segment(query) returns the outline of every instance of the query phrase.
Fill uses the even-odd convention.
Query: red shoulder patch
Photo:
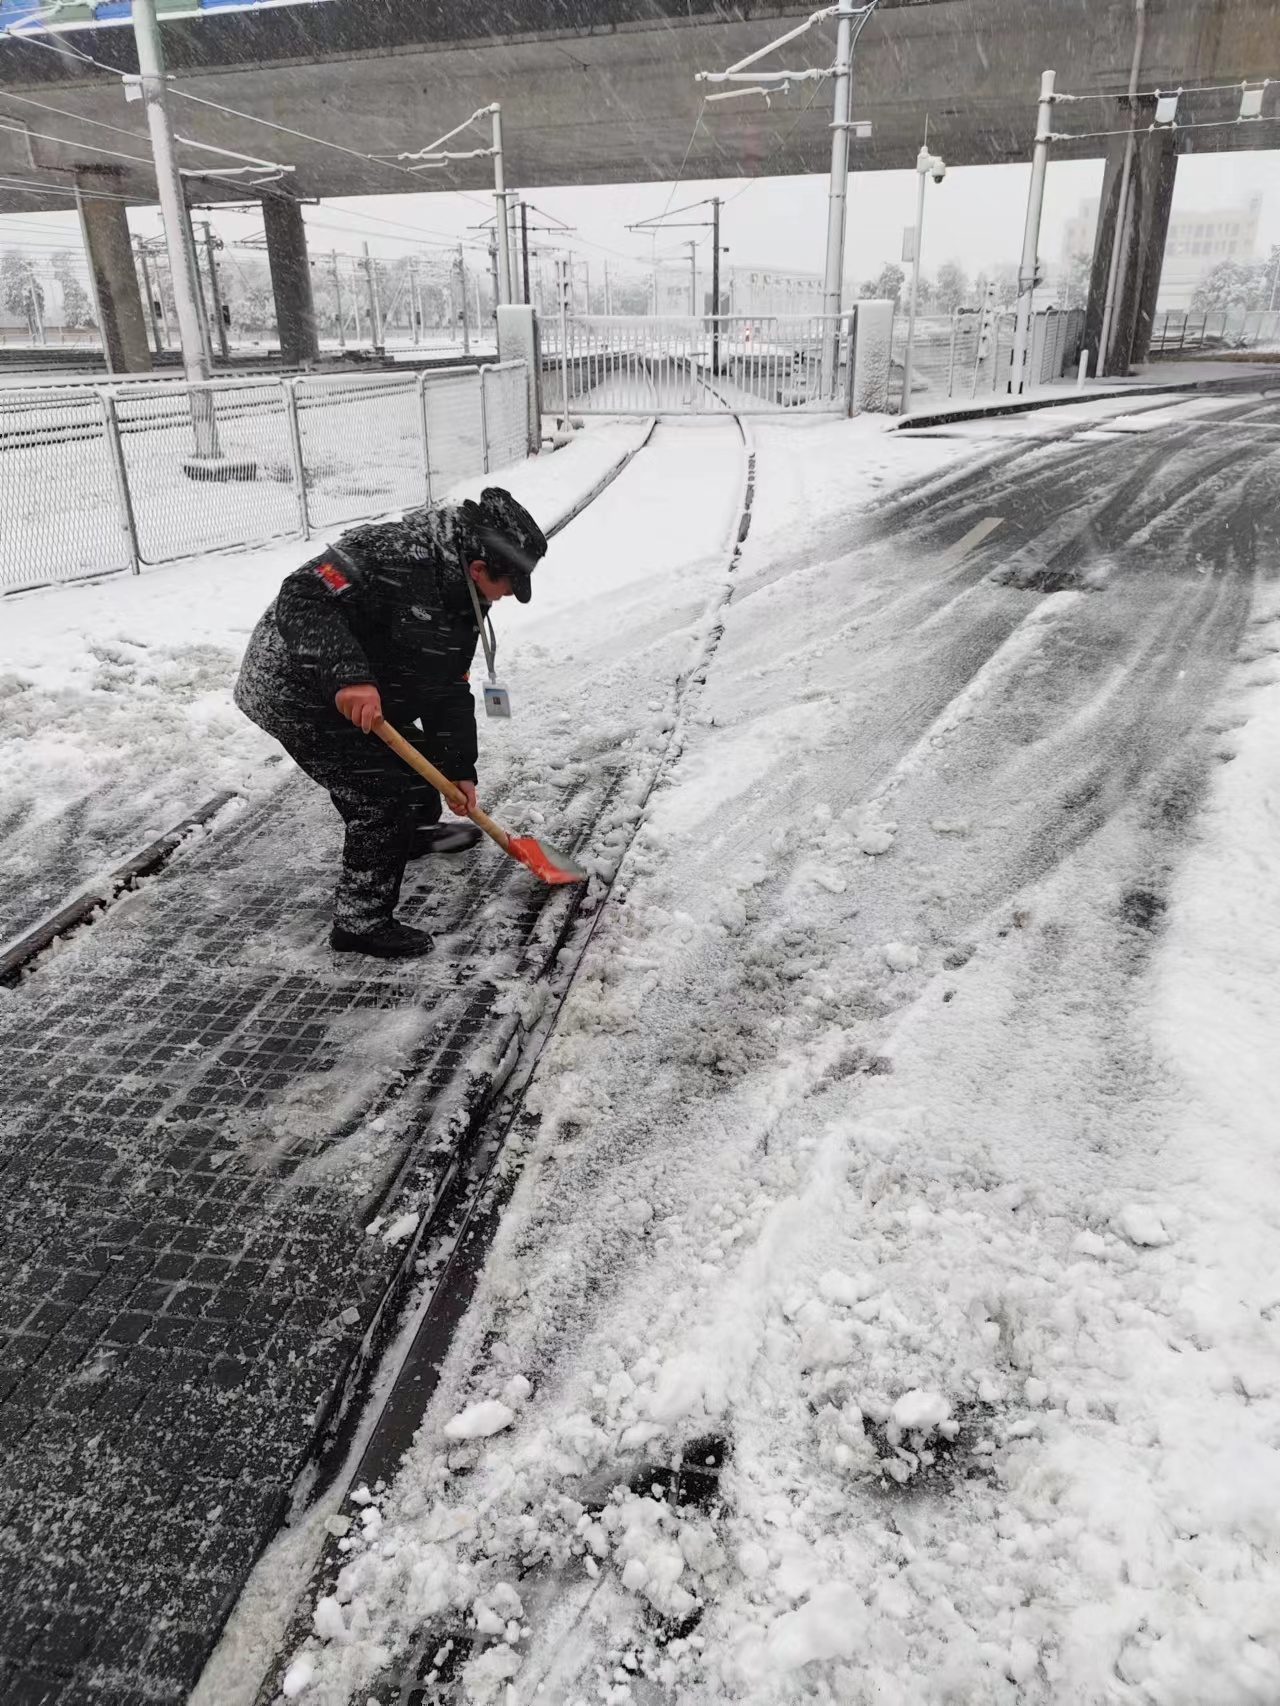
[[[330,589],[333,593],[341,593],[349,588],[350,582],[333,564],[326,561],[315,565],[315,571]]]

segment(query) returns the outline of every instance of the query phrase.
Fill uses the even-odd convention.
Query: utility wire
[[[228,116],[259,125],[310,143],[336,151],[408,177],[420,185],[421,181],[417,173],[366,153],[199,96],[179,87],[169,74],[166,78],[167,91],[174,96]],[[36,36],[20,36],[21,40],[105,72],[117,78],[127,75],[118,68],[102,62],[79,50],[57,45]],[[454,192],[487,207],[487,202],[469,192],[458,190]]]
[[[701,126],[707,103],[705,96],[701,102],[681,164],[674,180],[663,217],[670,209],[671,203],[679,186],[700,126]]]

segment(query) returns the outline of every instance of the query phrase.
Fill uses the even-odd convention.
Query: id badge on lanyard
[[[492,636],[492,629],[486,614],[482,609],[473,583],[467,581],[478,623],[479,633],[486,660],[488,679],[483,688],[483,698],[487,717],[509,719],[513,716],[510,694],[507,689],[497,682],[494,671],[494,663],[496,656],[496,641]]]

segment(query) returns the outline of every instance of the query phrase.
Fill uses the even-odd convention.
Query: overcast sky
[[[825,249],[827,178],[798,178],[542,189],[529,196],[538,208],[576,228],[576,237],[537,234],[534,241],[573,248],[598,263],[647,262],[654,253],[675,263],[678,247],[687,237],[703,238],[700,254],[710,259],[705,232],[677,230],[656,238],[627,232],[627,226],[718,192],[725,199],[723,241],[729,246],[728,264],[763,265],[819,273]],[[1028,165],[954,169],[942,185],[928,184],[923,262],[926,273],[955,258],[969,271],[1018,259],[1030,169]],[[434,244],[460,238],[483,241],[473,229],[492,214],[492,197],[440,193],[331,202],[305,209],[315,249],[355,250],[367,239],[374,254],[404,253],[418,241]],[[1280,240],[1280,152],[1184,156],[1179,166],[1174,209],[1220,209],[1264,195],[1258,255]],[[914,221],[915,172],[855,173],[850,180],[848,275],[855,280],[873,277],[885,261],[900,259],[903,228]],[[1099,194],[1102,162],[1052,162],[1048,174],[1041,254],[1051,264],[1058,259],[1061,227],[1082,201]],[[26,215],[0,217],[0,242],[79,245],[74,218]],[[261,231],[261,219],[250,213],[214,215],[214,224],[233,242]],[[130,210],[135,231],[158,231],[158,214],[150,210]]]

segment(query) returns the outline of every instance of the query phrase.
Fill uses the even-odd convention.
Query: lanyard
[[[483,611],[474,582],[468,573],[467,583],[476,617],[481,644],[485,654],[488,677],[491,683],[496,680],[494,667],[497,649],[496,638],[487,612]]]

